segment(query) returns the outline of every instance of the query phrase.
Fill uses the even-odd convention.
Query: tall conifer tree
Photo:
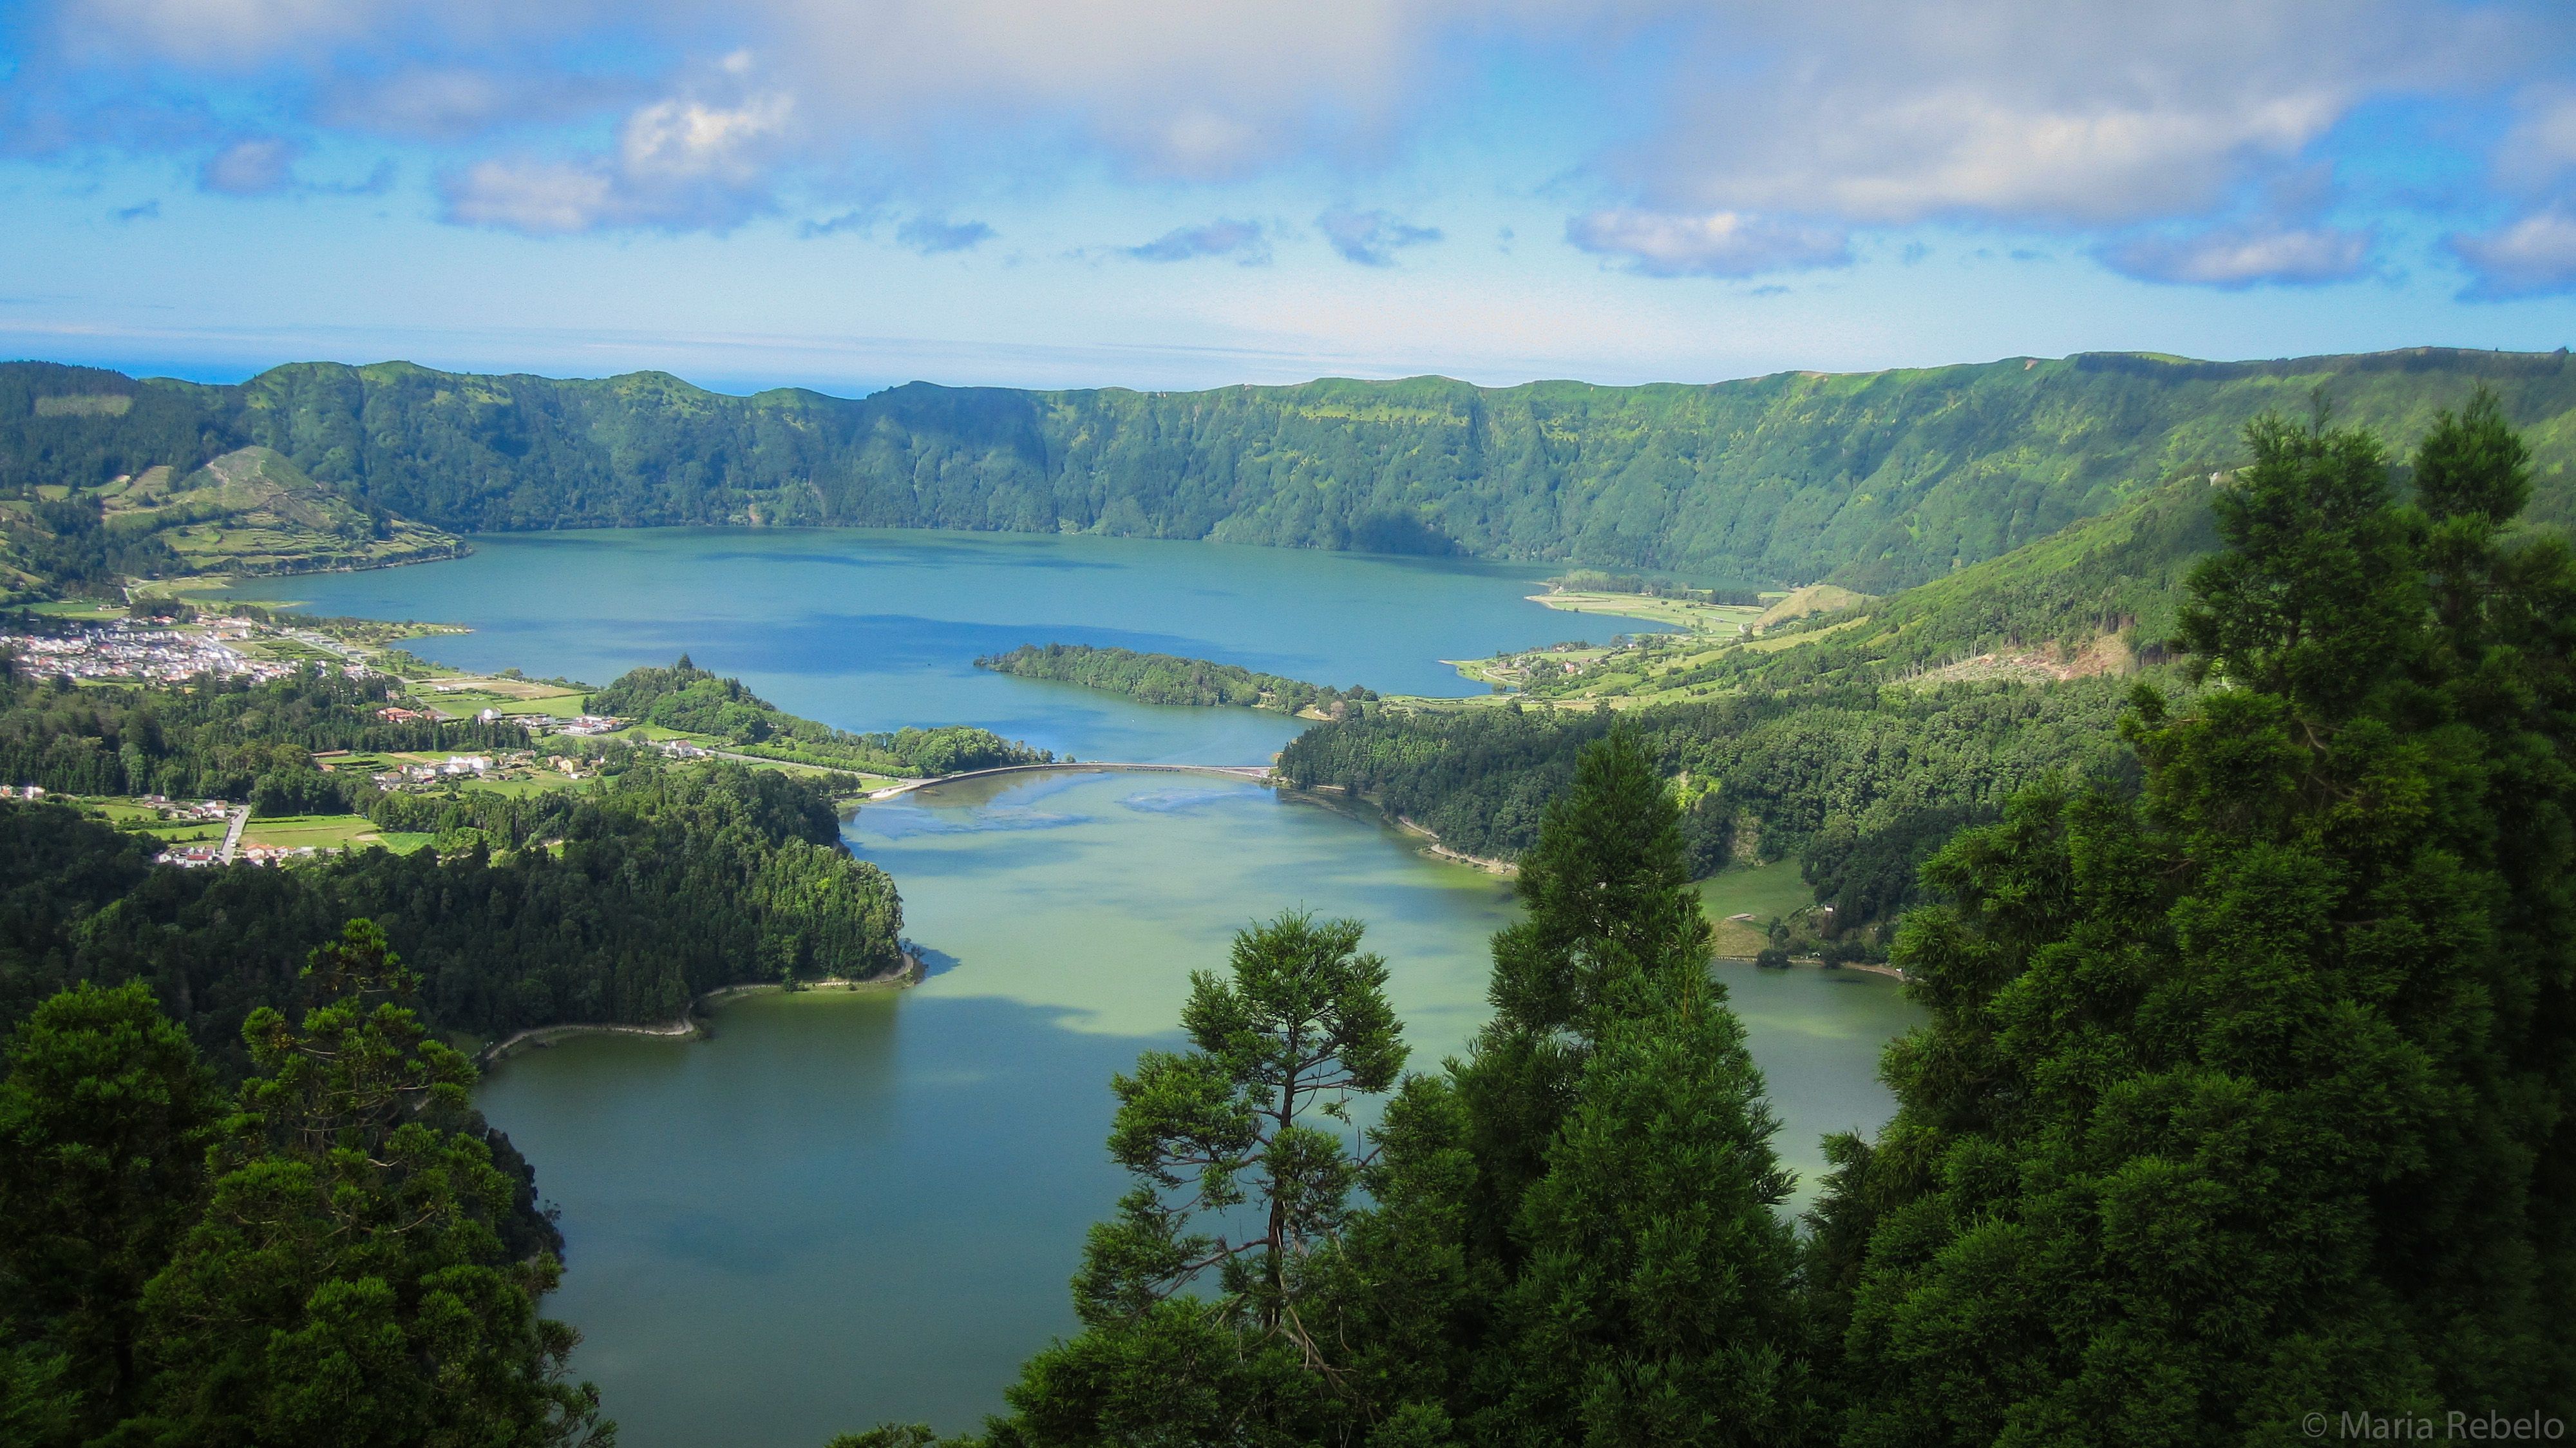
[[[1793,1185],[1770,1146],[1776,1126],[1723,986],[1710,976],[1707,929],[1686,861],[1678,809],[1653,760],[1629,731],[1618,730],[1585,750],[1572,788],[1552,806],[1520,882],[1528,918],[1496,935],[1493,998],[1498,1012],[1457,1077],[1477,1174],[1467,1216],[1485,1215],[1469,1244],[1488,1260],[1465,1279],[1484,1288],[1484,1342],[1473,1349],[1461,1427],[1477,1442],[1527,1444],[1796,1444],[1813,1430],[1814,1410],[1801,1354],[1794,1238],[1775,1210]]]
[[[1614,958],[1634,963],[1705,951],[1706,927],[1690,877],[1677,808],[1653,761],[1635,735],[1621,729],[1585,749],[1571,787],[1549,805],[1537,844],[1522,860],[1516,888],[1527,913],[1523,920],[1495,934],[1490,998],[1496,1012],[1456,1075],[1468,1116],[1477,1172],[1472,1222],[1483,1250],[1505,1263],[1519,1260],[1510,1235],[1527,1188],[1539,1175],[1599,1029],[1602,997]]]

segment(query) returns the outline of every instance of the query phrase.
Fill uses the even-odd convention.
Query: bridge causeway
[[[1020,773],[1082,771],[1177,772],[1220,775],[1256,781],[1267,781],[1275,774],[1271,765],[1218,765],[1086,761],[1003,766],[923,779],[908,780],[864,794],[861,798],[872,801],[890,799],[918,790],[968,780]]]

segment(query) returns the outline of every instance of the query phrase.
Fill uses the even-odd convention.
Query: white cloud
[[[1741,277],[1767,272],[1845,266],[1852,260],[1847,238],[1841,231],[1724,211],[1690,215],[1615,207],[1578,216],[1568,222],[1567,240],[1582,250],[1621,259],[1634,271],[1662,277],[1694,276]]]
[[[1648,269],[1733,267],[1735,254],[1798,254],[1812,230],[1959,221],[2116,233],[2240,214],[2245,196],[2315,163],[2340,125],[2371,102],[2427,94],[2500,103],[2524,87],[2524,119],[2498,153],[2498,178],[2561,173],[2576,155],[2576,102],[2564,85],[2576,14],[2553,0],[2173,0],[2113,6],[2043,0],[1243,0],[1189,6],[1153,0],[547,0],[32,0],[40,42],[0,86],[0,149],[68,151],[90,136],[143,136],[137,112],[160,104],[187,140],[121,144],[204,145],[207,122],[181,123],[226,83],[249,114],[291,114],[314,126],[454,144],[516,125],[612,126],[613,150],[523,133],[510,142],[539,160],[454,153],[447,183],[455,217],[519,215],[529,195],[560,198],[536,211],[599,225],[726,228],[773,206],[782,185],[830,206],[863,194],[945,205],[989,178],[1083,174],[1201,183],[1317,163],[1361,169],[1389,160],[1427,120],[1485,100],[1483,61],[1503,52],[1549,114],[1617,117],[1629,138],[1576,169],[1602,219],[1734,217],[1730,234],[1691,243],[1674,221],[1663,243],[1712,260],[1660,262],[1654,246],[1624,248]],[[1343,253],[1379,265],[1395,243],[1382,237]],[[176,81],[164,92],[116,90],[139,76]]]
[[[442,179],[450,220],[541,234],[557,234],[613,225],[722,230],[774,207],[770,167],[794,107],[788,97],[770,92],[728,106],[674,98],[637,108],[622,123],[615,152],[571,160],[484,161]]]
[[[166,58],[204,63],[258,62],[288,51],[302,51],[366,33],[382,21],[387,7],[334,0],[76,0],[59,8],[57,28],[67,48],[98,55],[141,52]]]
[[[1121,250],[1134,259],[1156,262],[1173,262],[1206,257],[1232,257],[1245,266],[1265,264],[1272,258],[1267,232],[1257,221],[1220,219],[1205,224],[1175,229],[1151,241]]]
[[[2116,225],[2206,213],[2244,184],[2290,166],[2367,98],[2462,84],[2479,74],[2500,24],[2439,0],[2173,0],[2143,5],[2069,5],[2060,0],[1987,0],[1971,5],[1923,5],[1914,0],[1849,0],[1833,6],[1770,0],[1733,9],[1677,69],[1678,103],[1650,140],[1617,158],[1611,171],[1646,201],[1674,208],[1797,212],[1866,225],[1965,217],[2060,226]]]
[[[2234,289],[2261,284],[2312,285],[2348,280],[2367,271],[2374,239],[2369,232],[2329,227],[2252,227],[2212,229],[2189,235],[2140,237],[2105,247],[2100,254],[2115,270],[2146,280]]]
[[[2559,90],[2526,98],[2522,114],[2498,148],[2497,171],[2510,184],[2526,187],[2544,185],[2576,166],[2576,95]]]
[[[2564,208],[2554,207],[2533,213],[2487,235],[2453,235],[2447,244],[2471,269],[2475,279],[2464,295],[2474,299],[2497,300],[2576,291],[2576,215]]]
[[[609,12],[596,0],[551,0],[535,6],[514,0],[59,0],[51,6],[55,44],[69,54],[110,64],[160,61],[222,69],[266,66],[282,60],[321,62],[350,49],[516,47],[571,32]]]
[[[585,231],[615,213],[614,181],[603,171],[565,163],[494,161],[485,161],[442,179],[448,219],[465,224],[490,226],[540,235]]]
[[[692,100],[664,100],[641,108],[630,115],[621,129],[618,152],[621,169],[629,177],[644,184],[716,184],[738,187],[758,183],[770,147],[784,128],[793,104],[787,96],[775,93],[753,97],[731,108]]]
[[[916,216],[905,221],[895,231],[899,242],[926,256],[970,250],[996,235],[994,229],[982,221],[951,222],[939,217]]]
[[[205,162],[200,171],[199,182],[204,190],[228,195],[247,196],[275,193],[293,184],[293,163],[297,148],[291,143],[275,136],[239,140],[223,148]]]
[[[527,72],[445,65],[404,67],[390,72],[339,76],[325,83],[314,109],[315,118],[329,127],[430,142],[460,142],[509,125],[569,120],[635,98],[634,85],[575,74]]]
[[[1409,224],[1382,209],[1363,211],[1337,206],[1322,213],[1316,223],[1336,252],[1351,262],[1372,267],[1392,266],[1394,250],[1439,241],[1443,235],[1440,229]]]

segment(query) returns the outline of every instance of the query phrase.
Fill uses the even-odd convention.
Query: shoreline
[[[1857,961],[1847,962],[1837,966],[1828,966],[1817,959],[1793,960],[1787,968],[1826,971],[1851,971],[1879,975],[1902,982],[1910,979],[1903,971],[1891,965]],[[1712,954],[1711,961],[1760,967],[1755,957]]]
[[[1430,843],[1423,847],[1423,852],[1447,861],[1464,865],[1498,876],[1516,879],[1519,865],[1515,862],[1477,856],[1451,848],[1443,843],[1435,832],[1401,815],[1389,814],[1389,818],[1403,831],[1427,839]]]
[[[482,1048],[472,1056],[479,1071],[524,1050],[549,1047],[558,1041],[585,1034],[629,1035],[669,1039],[696,1039],[710,1034],[699,1015],[712,1006],[737,996],[787,992],[787,986],[778,982],[752,982],[716,988],[693,999],[687,1012],[675,1020],[657,1023],[571,1022],[523,1029]],[[893,973],[865,978],[827,977],[797,984],[796,992],[832,992],[851,993],[907,989],[926,979],[926,966],[920,957],[907,949],[900,952],[905,964]]]
[[[1375,800],[1339,785],[1321,784],[1302,789],[1281,785],[1282,798],[1299,799],[1329,809],[1333,809],[1395,828],[1398,832],[1430,841],[1418,849],[1418,853],[1506,878],[1516,877],[1519,869],[1515,862],[1471,855],[1442,844],[1437,833],[1385,808]]]

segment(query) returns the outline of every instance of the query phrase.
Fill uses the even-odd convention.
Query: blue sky
[[[1058,0],[52,0],[0,5],[0,351],[218,379],[309,357],[589,375],[656,366],[729,390],[792,383],[849,393],[900,381],[1177,388],[1337,375],[1701,381],[1794,368],[1845,370],[2116,348],[2236,358],[2430,344],[2544,350],[2576,340],[2576,5],[2409,0],[2179,0],[2117,5],[2045,0],[1694,0]]]

